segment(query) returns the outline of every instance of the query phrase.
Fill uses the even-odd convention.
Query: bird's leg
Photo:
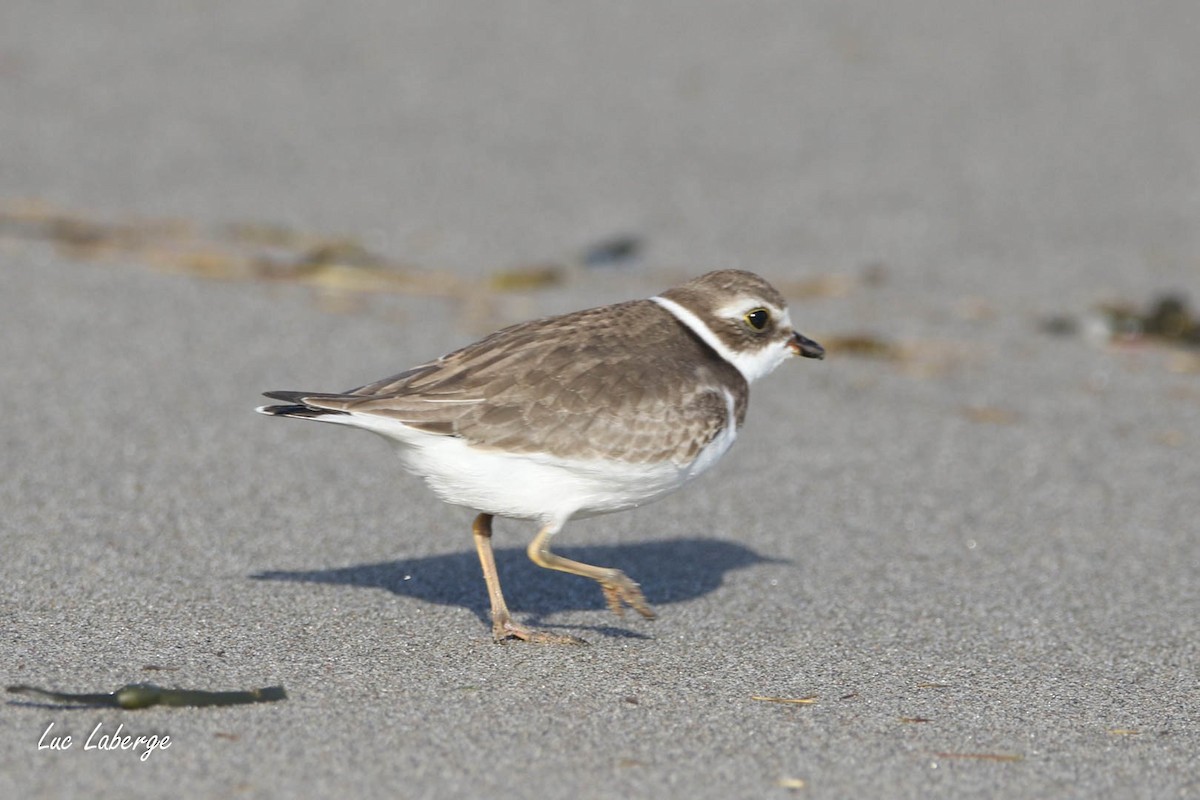
[[[545,525],[528,547],[528,554],[532,561],[542,567],[567,572],[592,579],[600,584],[609,608],[618,616],[623,616],[624,605],[628,605],[644,617],[652,620],[656,615],[648,605],[639,586],[620,570],[589,565],[553,554],[550,549],[550,539],[560,527],[555,525]]]
[[[514,638],[536,643],[561,644],[586,644],[586,641],[567,635],[553,634],[532,630],[513,622],[502,593],[491,542],[493,515],[482,513],[475,518],[472,527],[476,546],[490,598],[494,640],[498,643]]]

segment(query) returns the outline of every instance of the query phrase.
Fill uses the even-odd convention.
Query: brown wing
[[[636,463],[667,459],[686,464],[729,423],[727,393],[736,400],[735,417],[739,425],[744,415],[746,386],[742,376],[654,302],[640,300],[512,326],[442,358],[337,397],[312,398],[313,406],[383,416],[431,433],[460,436],[475,445],[528,453],[539,452],[566,457],[613,458]]]

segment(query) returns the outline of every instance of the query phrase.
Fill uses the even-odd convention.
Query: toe
[[[588,645],[587,640],[565,634],[557,634],[531,629],[516,623],[510,619],[498,620],[493,624],[493,638],[496,643],[503,644],[515,639],[536,644],[575,645]]]
[[[602,587],[609,608],[618,616],[623,616],[624,605],[628,605],[645,618],[652,619],[656,616],[647,603],[639,585],[623,573],[614,569],[606,580],[602,581]]]

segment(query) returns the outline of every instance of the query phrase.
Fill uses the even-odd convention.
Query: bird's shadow
[[[560,554],[587,564],[621,569],[641,585],[651,607],[688,601],[717,590],[727,571],[760,563],[787,563],[761,556],[742,544],[710,538],[684,538],[618,546],[605,545],[562,548]],[[490,624],[490,608],[477,554],[473,551],[316,570],[266,571],[253,574],[253,579],[320,583],[382,589],[431,603],[464,607]],[[516,615],[542,627],[557,627],[543,622],[546,616],[560,612],[601,610],[606,607],[600,588],[592,581],[538,567],[529,560],[524,548],[497,548],[494,555],[508,605]],[[603,635],[643,638],[641,634],[607,625],[585,626]]]

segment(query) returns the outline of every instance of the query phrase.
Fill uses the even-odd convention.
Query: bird
[[[705,273],[657,295],[514,324],[441,357],[343,393],[268,391],[263,395],[281,403],[257,407],[261,414],[307,419],[365,429],[393,441],[405,470],[420,477],[441,500],[476,511],[471,530],[489,595],[493,640],[552,644],[587,643],[577,637],[533,629],[514,620],[502,592],[491,543],[493,517],[534,521],[539,528],[526,550],[531,561],[542,567],[590,578],[599,584],[609,608],[620,617],[627,606],[649,620],[655,617],[639,585],[618,569],[582,563],[553,553],[551,542],[569,521],[636,508],[675,491],[712,467],[733,443],[746,418],[749,386],[794,356],[822,360],[824,347],[794,330],[785,298],[765,279],[750,271],[726,269]]]

